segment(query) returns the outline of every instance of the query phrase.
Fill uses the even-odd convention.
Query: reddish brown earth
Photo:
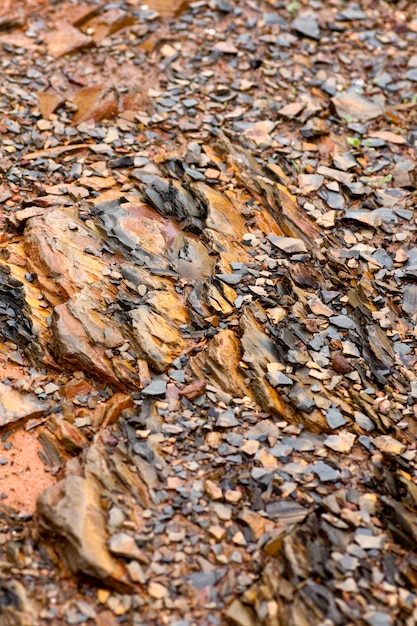
[[[0,462],[6,459],[7,465],[0,465],[0,493],[6,495],[7,505],[19,511],[25,511],[32,515],[35,511],[36,501],[39,495],[47,488],[54,484],[56,480],[39,456],[41,445],[35,433],[20,430],[13,433],[7,438],[7,442],[12,445],[12,449],[5,449],[4,441],[0,447],[1,451]]]

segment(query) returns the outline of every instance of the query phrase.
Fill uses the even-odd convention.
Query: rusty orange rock
[[[133,399],[130,395],[121,393],[115,393],[112,397],[107,403],[103,427],[106,427],[117,422],[118,419],[124,410],[133,407],[134,403]]]
[[[48,43],[48,50],[49,54],[56,58],[58,58],[77,51],[82,48],[87,47],[92,45],[93,41],[90,36],[85,34],[67,22],[63,22],[59,26],[57,30],[50,35]]]

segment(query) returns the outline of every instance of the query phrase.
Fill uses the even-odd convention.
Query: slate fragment
[[[326,412],[326,420],[330,428],[336,429],[346,424],[347,420],[343,416],[339,409],[334,407],[330,407]]]
[[[307,249],[303,241],[300,239],[290,237],[276,236],[269,235],[268,240],[275,246],[284,252],[291,255],[300,253],[307,252]]]
[[[278,371],[272,371],[267,374],[268,381],[273,387],[282,386],[290,386],[294,384],[293,380],[282,372]]]
[[[269,517],[275,519],[280,522],[286,524],[296,524],[301,522],[308,516],[308,509],[298,504],[284,499],[269,502],[266,507],[266,511]]]
[[[411,317],[415,317],[417,313],[417,285],[406,285],[403,290],[403,300],[402,307],[405,313]]]
[[[415,189],[417,186],[417,169],[415,163],[410,160],[404,160],[397,163],[396,164],[392,171],[392,174],[394,182],[397,187]]]
[[[166,391],[167,386],[167,382],[163,380],[159,379],[155,379],[148,385],[142,390],[142,393],[146,395],[155,396],[164,395]]]
[[[199,233],[204,227],[204,222],[207,210],[203,202],[196,198],[176,181],[170,181],[153,175],[147,183],[145,190],[146,197],[161,215],[175,217],[182,224],[184,229],[189,230],[195,233]]]
[[[317,18],[314,13],[310,13],[298,16],[292,23],[292,27],[297,33],[317,41],[320,40],[320,30]]]
[[[314,473],[318,475],[319,479],[324,482],[333,482],[339,480],[340,476],[340,473],[322,461],[319,461],[313,465],[311,469]]]
[[[366,122],[380,117],[384,111],[382,104],[378,101],[363,96],[354,91],[350,91],[332,98],[332,102],[336,109],[337,113],[341,119],[346,118],[360,122]]]

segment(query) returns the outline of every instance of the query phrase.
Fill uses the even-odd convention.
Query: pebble
[[[168,592],[167,588],[163,585],[155,581],[151,581],[148,585],[148,592],[151,597],[158,600],[163,598],[167,596]]]
[[[353,433],[345,432],[341,432],[340,434],[328,436],[324,441],[324,445],[328,447],[337,452],[346,453],[350,452],[353,446],[356,437]]]
[[[308,252],[304,242],[300,239],[290,237],[276,236],[269,235],[268,240],[276,247],[286,253],[291,255],[299,253]]]
[[[316,16],[312,13],[309,14],[301,15],[295,19],[292,23],[292,27],[297,33],[315,40],[320,40],[320,30],[318,22]]]
[[[221,411],[216,420],[216,426],[222,428],[232,428],[239,425],[239,421],[236,418],[231,408],[224,411]]]
[[[167,382],[164,380],[160,380],[156,379],[142,390],[143,395],[157,396],[166,394]]]
[[[332,468],[324,462],[320,461],[312,465],[312,471],[317,474],[320,480],[324,482],[332,482],[336,481],[340,479],[340,473]]]
[[[343,417],[342,413],[336,408],[332,407],[326,411],[326,420],[330,428],[336,429],[346,424],[347,420]]]

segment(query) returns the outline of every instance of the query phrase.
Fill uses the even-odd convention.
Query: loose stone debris
[[[17,0],[0,6],[1,85],[0,150],[0,360],[3,373],[0,383],[0,623],[6,626],[129,625],[341,626],[351,624],[411,626],[417,623],[417,443],[417,347],[416,146],[417,21],[413,2],[229,0],[166,1],[103,0]]]

